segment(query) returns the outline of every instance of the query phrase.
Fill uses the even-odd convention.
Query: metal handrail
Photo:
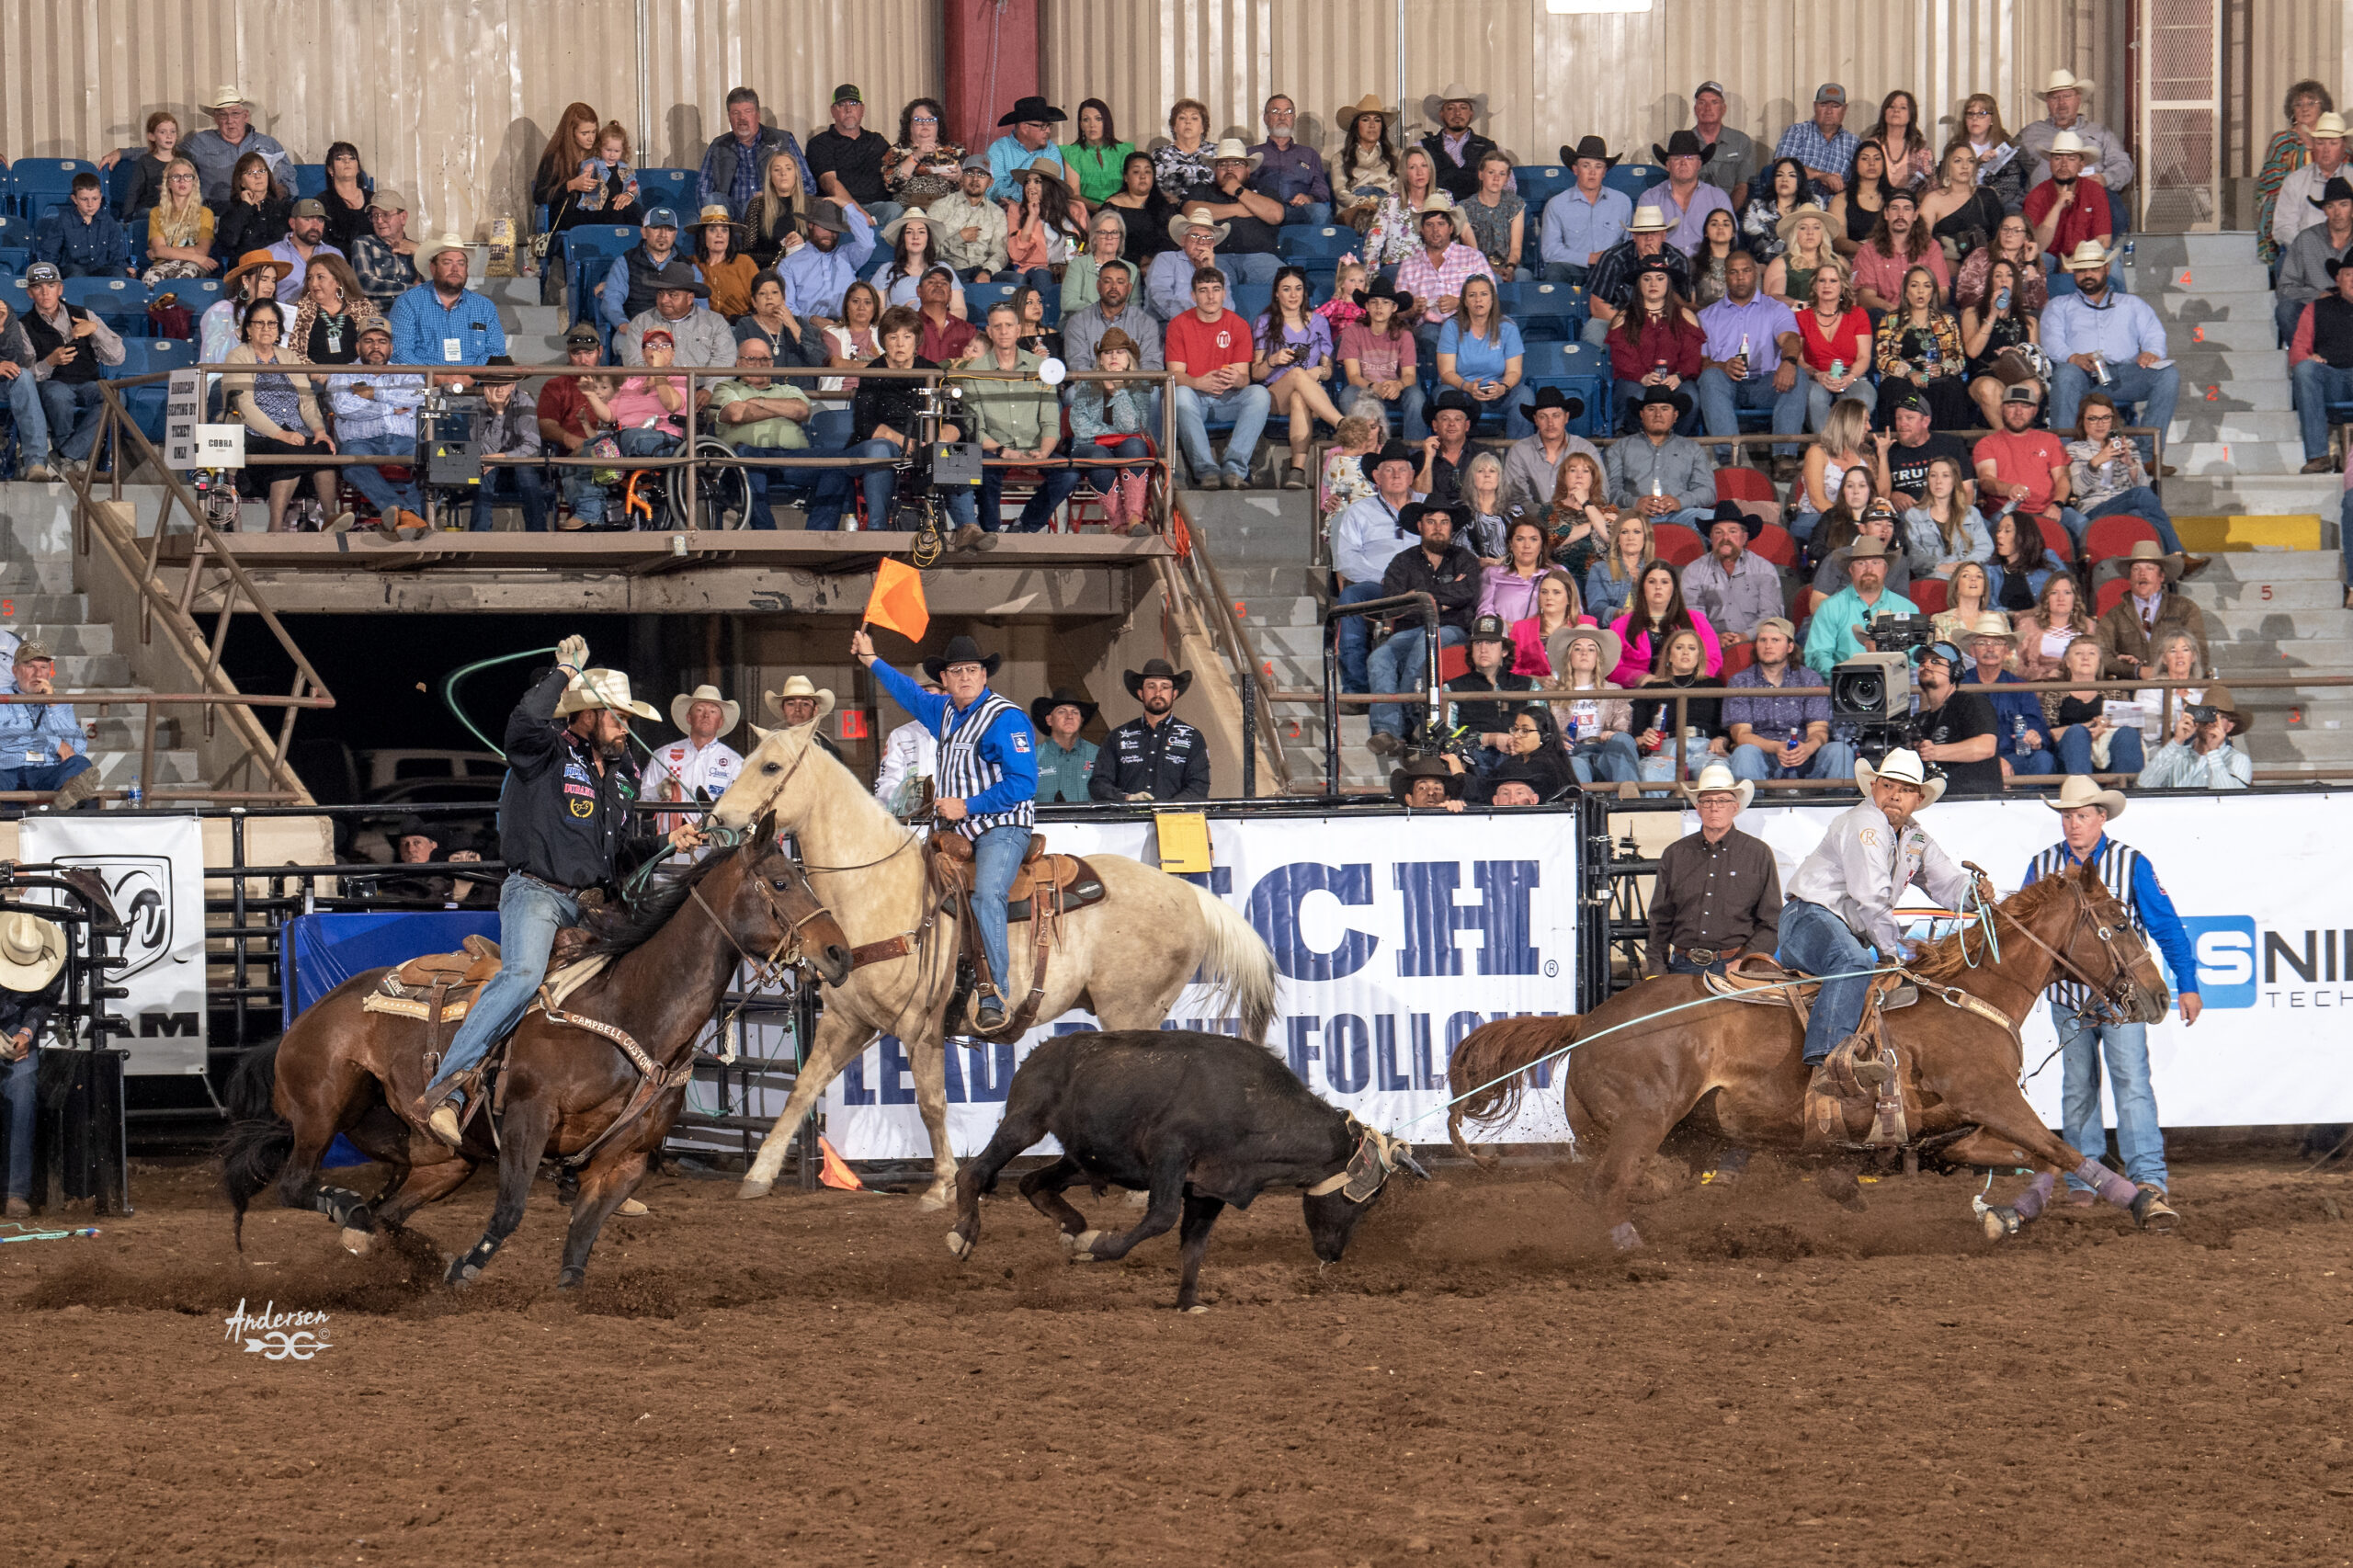
[[[1439,613],[1433,595],[1422,590],[1347,604],[1336,604],[1326,610],[1324,619],[1324,705],[1326,793],[1336,792],[1339,779],[1339,710],[1341,699],[1338,653],[1340,626],[1345,619],[1410,610],[1418,613],[1424,623],[1426,691],[1415,696],[1426,704],[1426,723],[1435,730],[1442,716],[1439,683]]]
[[[1171,512],[1183,522],[1184,547],[1167,581],[1185,596],[1195,617],[1234,669],[1244,710],[1242,726],[1245,795],[1255,792],[1255,754],[1262,748],[1273,763],[1278,793],[1288,793],[1291,783],[1290,769],[1273,715],[1260,700],[1259,672],[1270,667],[1260,656],[1216,564],[1203,531],[1193,521],[1171,491]]]

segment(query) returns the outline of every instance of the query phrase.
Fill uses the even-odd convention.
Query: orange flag
[[[895,631],[911,642],[920,642],[927,631],[928,612],[919,571],[895,559],[884,559],[879,565],[875,581],[863,619],[867,624]]]
[[[819,1146],[823,1163],[819,1177],[821,1185],[843,1190],[864,1190],[862,1182],[829,1142],[820,1134]]]

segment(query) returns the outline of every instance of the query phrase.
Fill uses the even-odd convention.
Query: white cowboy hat
[[[817,688],[806,676],[796,674],[788,677],[779,690],[763,692],[763,704],[771,716],[783,720],[782,700],[787,698],[811,698],[816,701],[815,719],[821,720],[832,711],[835,705],[835,695],[829,689]]]
[[[1858,785],[1868,797],[1874,779],[1883,777],[1893,781],[1910,784],[1921,789],[1924,794],[1923,806],[1934,804],[1945,791],[1948,782],[1942,776],[1929,777],[1918,754],[1908,748],[1899,748],[1887,754],[1882,765],[1875,770],[1867,760],[1858,760],[1855,766],[1855,778]]]
[[[632,697],[627,673],[608,668],[593,668],[577,673],[566,686],[555,707],[557,718],[593,709],[616,709],[649,720],[657,720],[661,715],[654,707]]]
[[[444,233],[428,248],[423,252],[423,257],[427,267],[441,254],[453,250],[464,253],[468,257],[470,267],[472,259],[472,247],[468,242],[453,232]]]
[[[2048,152],[2051,155],[2064,154],[2089,156],[2096,150],[2073,131],[2062,129],[2056,132]]]
[[[59,926],[23,911],[14,911],[0,922],[0,985],[17,992],[39,992],[55,977],[67,956],[64,934]]]
[[[1196,228],[1209,229],[1212,235],[1213,243],[1223,243],[1230,232],[1230,224],[1217,223],[1205,204],[1195,203],[1185,208],[1167,221],[1167,232],[1173,243],[1181,247],[1189,231]]]
[[[1458,101],[1472,104],[1474,115],[1482,115],[1486,111],[1487,102],[1485,95],[1461,82],[1449,82],[1439,93],[1427,97],[1422,103],[1424,117],[1433,122],[1438,120],[1445,104]]]
[[[1745,810],[1753,798],[1755,787],[1754,781],[1736,779],[1727,766],[1718,763],[1711,763],[1704,767],[1695,781],[1684,787],[1683,792],[1696,804],[1701,795],[1711,793],[1731,793],[1736,797],[1738,809]]]
[[[2116,253],[2103,247],[2097,240],[2087,239],[2079,243],[2061,263],[2061,269],[2066,271],[2087,270],[2107,266]]]
[[[2318,139],[2343,139],[2347,134],[2347,122],[2341,115],[2334,112],[2324,112],[2317,119],[2308,133],[2311,137]]]
[[[1988,611],[1979,615],[1969,630],[1968,635],[1971,640],[1981,638],[1994,639],[2014,643],[2017,640],[2006,615],[1997,611]]]
[[[1665,233],[1672,228],[1662,210],[1654,206],[1645,205],[1637,209],[1631,222],[1627,226],[1628,233]]]
[[[2094,89],[2094,80],[2087,78],[2078,78],[2071,72],[2063,68],[2051,71],[2043,88],[2037,90],[2037,96],[2046,99],[2054,92],[2071,90],[2088,96]]]
[[[2094,805],[2104,809],[2109,821],[2120,816],[2126,808],[2128,799],[2119,790],[2099,789],[2095,780],[2088,776],[2072,775],[2065,778],[2055,799],[2046,798],[2044,803],[2056,812]]]
[[[252,107],[253,100],[244,95],[239,87],[233,84],[220,85],[210,99],[200,103],[198,107],[208,111],[235,106]]]
[[[740,703],[724,699],[716,687],[706,683],[698,686],[692,692],[675,696],[670,703],[670,713],[674,725],[682,732],[688,731],[688,713],[696,702],[708,701],[720,705],[722,710],[722,735],[733,732],[737,726],[740,717]]]
[[[1211,157],[1212,163],[1233,160],[1245,161],[1254,171],[1263,164],[1264,155],[1251,152],[1246,144],[1238,137],[1226,137],[1220,140],[1211,151]]]

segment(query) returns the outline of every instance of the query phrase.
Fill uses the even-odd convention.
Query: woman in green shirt
[[[1133,143],[1117,140],[1110,110],[1103,101],[1090,97],[1081,102],[1076,116],[1077,141],[1060,149],[1064,163],[1077,183],[1077,191],[1091,213],[1121,187],[1124,161],[1134,149]]]

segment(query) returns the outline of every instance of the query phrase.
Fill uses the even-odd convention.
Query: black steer
[[[959,1172],[956,1221],[947,1244],[960,1259],[972,1256],[980,1227],[979,1201],[1007,1162],[1051,1133],[1065,1151],[1057,1162],[1021,1178],[1020,1192],[1037,1210],[1058,1221],[1075,1261],[1114,1260],[1182,1220],[1179,1310],[1199,1312],[1198,1277],[1210,1229],[1225,1205],[1245,1208],[1266,1187],[1301,1187],[1313,1250],[1325,1264],[1338,1260],[1356,1224],[1395,1168],[1427,1177],[1406,1144],[1363,1127],[1351,1116],[1320,1100],[1267,1049],[1224,1035],[1186,1031],[1134,1030],[1062,1034],[1039,1046],[1013,1075],[1004,1119],[986,1148]],[[1124,1235],[1106,1236],[1062,1196],[1079,1182],[1147,1190],[1150,1201],[1142,1220]]]

